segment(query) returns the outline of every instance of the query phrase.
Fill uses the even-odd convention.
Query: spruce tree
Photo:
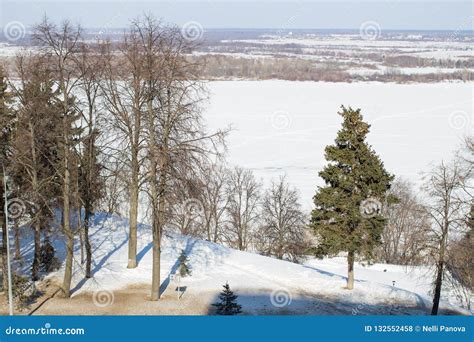
[[[22,85],[14,89],[18,100],[16,128],[12,138],[11,147],[15,157],[10,164],[10,174],[14,179],[19,197],[26,203],[32,204],[27,208],[27,213],[31,219],[29,224],[34,230],[34,254],[32,268],[32,280],[38,280],[39,276],[41,260],[41,234],[46,232],[53,215],[52,207],[58,199],[59,193],[58,178],[56,174],[56,166],[59,162],[58,156],[60,142],[58,138],[60,133],[61,119],[60,107],[56,104],[56,97],[58,93],[54,88],[54,81],[46,63],[42,58],[18,56],[16,63],[18,74]]]
[[[233,290],[232,292],[228,283],[222,286],[224,287],[223,291],[219,294],[219,302],[211,305],[216,306],[218,315],[235,315],[241,313],[241,305],[236,303],[237,295],[234,295]]]
[[[342,127],[337,134],[334,145],[327,146],[325,150],[325,157],[329,164],[318,174],[325,182],[325,186],[319,187],[316,194],[313,198],[315,206],[313,211],[310,224],[319,242],[315,250],[316,256],[333,255],[347,251],[348,271],[347,289],[352,289],[354,280],[354,262],[356,255],[366,260],[372,260],[374,248],[381,243],[381,234],[386,223],[381,211],[381,205],[386,200],[386,194],[394,177],[386,171],[382,162],[365,139],[371,126],[364,122],[359,109],[346,108],[342,106],[342,110],[338,113],[343,119]]]
[[[180,255],[178,259],[179,263],[179,273],[181,277],[191,276],[191,270],[188,264],[189,259],[187,257],[184,250],[182,250]]]

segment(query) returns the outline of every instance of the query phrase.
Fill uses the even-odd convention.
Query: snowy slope
[[[300,265],[228,248],[209,242],[171,233],[166,233],[163,240],[161,277],[164,297],[175,296],[175,281],[169,276],[176,271],[178,254],[184,249],[189,257],[193,276],[181,279],[180,286],[185,286],[184,298],[197,298],[201,304],[210,305],[215,299],[224,283],[228,282],[237,294],[245,314],[426,314],[430,304],[430,299],[427,295],[428,286],[399,266],[378,264],[368,267],[356,265],[356,285],[353,291],[345,290],[345,264],[343,259],[339,258],[320,260],[309,260],[305,265]],[[75,253],[73,292],[74,297],[101,291],[112,293],[138,285],[149,285],[151,281],[151,259],[152,255],[150,226],[140,224],[138,243],[139,266],[135,269],[127,269],[128,219],[97,215],[91,234],[93,253],[93,278],[84,281],[77,245]],[[59,256],[64,257],[63,242],[55,241]],[[441,306],[450,311],[462,312],[450,305],[445,300]],[[61,278],[62,274],[61,270],[48,276],[48,278]],[[31,248],[26,246],[28,253],[31,258]],[[396,286],[392,286],[392,280],[396,280]],[[140,313],[138,308],[133,312]],[[420,274],[421,270],[414,270]]]

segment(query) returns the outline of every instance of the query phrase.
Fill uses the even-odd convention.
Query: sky
[[[316,0],[259,0],[255,1],[205,0],[142,0],[138,1],[126,0],[54,0],[0,0],[0,26],[4,27],[11,22],[21,22],[26,28],[38,22],[45,13],[53,20],[58,22],[66,18],[89,28],[122,28],[127,26],[129,21],[144,13],[151,13],[167,22],[182,25],[191,21],[197,22],[205,28],[231,28],[338,29],[358,29],[363,22],[374,21],[380,25],[382,29],[414,30],[472,30],[474,21],[473,2],[460,0],[429,1],[393,0],[367,0],[363,1],[347,0],[324,1]]]

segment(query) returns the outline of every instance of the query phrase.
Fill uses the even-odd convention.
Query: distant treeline
[[[263,57],[257,58],[237,57],[226,55],[211,54],[192,57],[205,65],[202,75],[207,79],[245,79],[260,80],[277,79],[295,81],[315,81],[338,82],[371,81],[405,83],[412,82],[427,83],[445,81],[473,81],[473,71],[455,67],[456,62],[450,63],[438,63],[435,67],[453,68],[453,72],[414,74],[404,74],[397,68],[406,67],[421,67],[415,63],[410,63],[417,59],[401,57],[397,59],[390,57],[386,64],[391,67],[384,73],[375,73],[370,75],[352,74],[347,71],[350,67],[363,67],[367,69],[373,69],[377,67],[371,64],[353,65],[333,61],[318,62],[305,59],[288,57],[284,58]],[[465,64],[469,65],[473,62],[457,63],[466,68]],[[433,63],[428,63],[422,67],[434,67]]]

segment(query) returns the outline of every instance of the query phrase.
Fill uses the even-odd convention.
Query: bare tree
[[[106,153],[110,156],[109,160],[124,167],[120,168],[114,167],[114,175],[120,177],[127,185],[129,204],[129,215],[130,225],[128,247],[128,268],[135,268],[137,264],[137,231],[139,195],[144,182],[144,177],[142,171],[144,159],[143,151],[144,145],[144,124],[143,119],[145,108],[145,83],[143,65],[145,56],[140,44],[138,33],[132,28],[124,37],[122,42],[117,46],[118,52],[110,43],[106,45],[104,78],[101,87],[106,109],[113,119],[109,122],[109,127],[113,129]]]
[[[226,212],[229,199],[227,190],[229,171],[223,164],[210,162],[204,159],[200,165],[198,165],[192,170],[185,171],[183,175],[179,177],[173,187],[175,191],[167,197],[170,204],[169,209],[170,225],[178,230],[181,234],[193,236],[217,243],[222,241],[221,237],[226,218]],[[190,179],[185,175],[193,175]]]
[[[167,199],[167,216],[169,219],[169,224],[170,228],[177,229],[181,234],[201,238],[205,238],[205,231],[203,228],[205,224],[207,215],[205,211],[201,198],[203,189],[203,185],[201,179],[194,177],[188,178],[186,174],[194,176],[195,172],[189,171],[177,178],[173,184],[173,192],[168,194]]]
[[[398,179],[393,183],[389,192],[397,201],[388,205],[386,211],[387,224],[382,233],[382,239],[383,243],[379,249],[379,256],[384,262],[392,264],[411,265],[417,265],[423,263],[427,256],[427,251],[428,245],[426,239],[427,234],[430,230],[430,218],[428,213],[422,203],[417,197],[412,185],[407,181],[402,179]]]
[[[225,221],[230,198],[227,187],[229,180],[229,170],[221,163],[215,163],[205,166],[202,175],[202,181],[203,185],[200,198],[202,202],[203,208],[204,225],[207,239],[215,243],[222,242],[222,231]]]
[[[474,302],[473,303],[474,283],[474,225],[471,225],[469,231],[460,240],[456,241],[449,246],[446,267],[447,268],[446,277],[448,284],[461,304],[468,310],[472,310]],[[471,215],[474,215],[474,209],[471,209]]]
[[[299,201],[298,191],[290,186],[285,177],[280,177],[277,182],[273,181],[269,189],[266,190],[262,201],[262,225],[258,232],[255,243],[259,251],[265,255],[274,256],[279,259],[288,259],[295,262],[299,262],[309,247],[305,232],[307,219],[302,210]]]
[[[78,190],[81,204],[84,208],[84,217],[83,232],[86,256],[86,264],[85,277],[90,279],[91,275],[92,254],[89,236],[90,221],[99,200],[102,196],[104,187],[101,172],[102,167],[99,160],[100,149],[98,145],[98,141],[101,131],[98,125],[100,118],[100,112],[98,108],[98,103],[100,96],[100,81],[102,76],[103,66],[103,51],[95,51],[89,45],[82,43],[76,56],[76,65],[82,77],[79,85],[79,89],[85,98],[81,104],[81,109],[82,119],[86,128],[81,139],[82,144],[78,146],[80,150],[78,153],[79,161]],[[98,48],[102,48],[104,45],[98,44]]]
[[[467,136],[463,148],[457,154],[457,158],[462,168],[463,175],[460,179],[463,196],[459,196],[459,199],[464,201],[466,207],[471,209],[466,211],[465,219],[460,222],[461,226],[465,228],[466,232],[462,236],[451,243],[448,247],[446,267],[447,271],[445,275],[450,288],[463,306],[470,310],[472,309],[474,289],[474,183],[474,137]]]
[[[231,247],[241,250],[247,250],[253,238],[259,217],[259,206],[261,186],[250,170],[245,170],[239,167],[235,167],[229,175],[229,181],[227,189],[229,200],[227,208],[227,212],[229,220],[224,232],[224,241],[228,243]]]
[[[167,215],[170,194],[177,179],[183,175],[182,170],[192,170],[192,165],[198,165],[204,156],[215,150],[215,142],[223,140],[224,132],[219,131],[208,135],[203,128],[200,104],[203,100],[203,86],[199,76],[199,66],[190,62],[186,56],[190,49],[189,43],[181,34],[179,28],[163,26],[152,17],[146,17],[143,22],[138,20],[133,22],[132,29],[143,52],[146,100],[145,121],[145,135],[147,150],[147,176],[152,213],[153,247],[153,263],[151,300],[159,300],[160,273],[161,236],[168,219]]]
[[[98,203],[98,210],[106,213],[110,215],[114,214],[122,217],[129,208],[126,204],[131,199],[128,192],[129,186],[127,174],[129,174],[120,163],[118,163],[114,156],[109,155],[102,153],[101,165],[103,166],[104,189],[107,189],[103,193]]]
[[[435,273],[433,305],[431,315],[438,315],[439,304],[447,254],[447,247],[450,235],[456,232],[463,223],[465,218],[466,203],[460,197],[463,176],[462,169],[456,160],[450,164],[442,163],[434,168],[429,175],[424,187],[429,198],[429,202],[427,205],[428,212],[432,221],[432,227],[430,236],[432,240],[433,256],[435,259]]]
[[[79,133],[76,124],[79,117],[74,91],[76,90],[81,77],[77,70],[75,63],[75,55],[78,51],[79,43],[81,39],[81,26],[74,26],[66,20],[58,27],[45,18],[42,22],[35,27],[34,39],[43,48],[42,54],[49,59],[49,65],[54,74],[54,78],[59,94],[57,98],[62,110],[61,152],[61,165],[60,169],[62,190],[62,226],[66,239],[66,257],[63,287],[65,297],[70,297],[70,292],[73,268],[74,233],[71,227],[71,212],[70,208],[71,202],[71,168],[73,167],[71,158],[74,146],[78,140],[74,138]]]

